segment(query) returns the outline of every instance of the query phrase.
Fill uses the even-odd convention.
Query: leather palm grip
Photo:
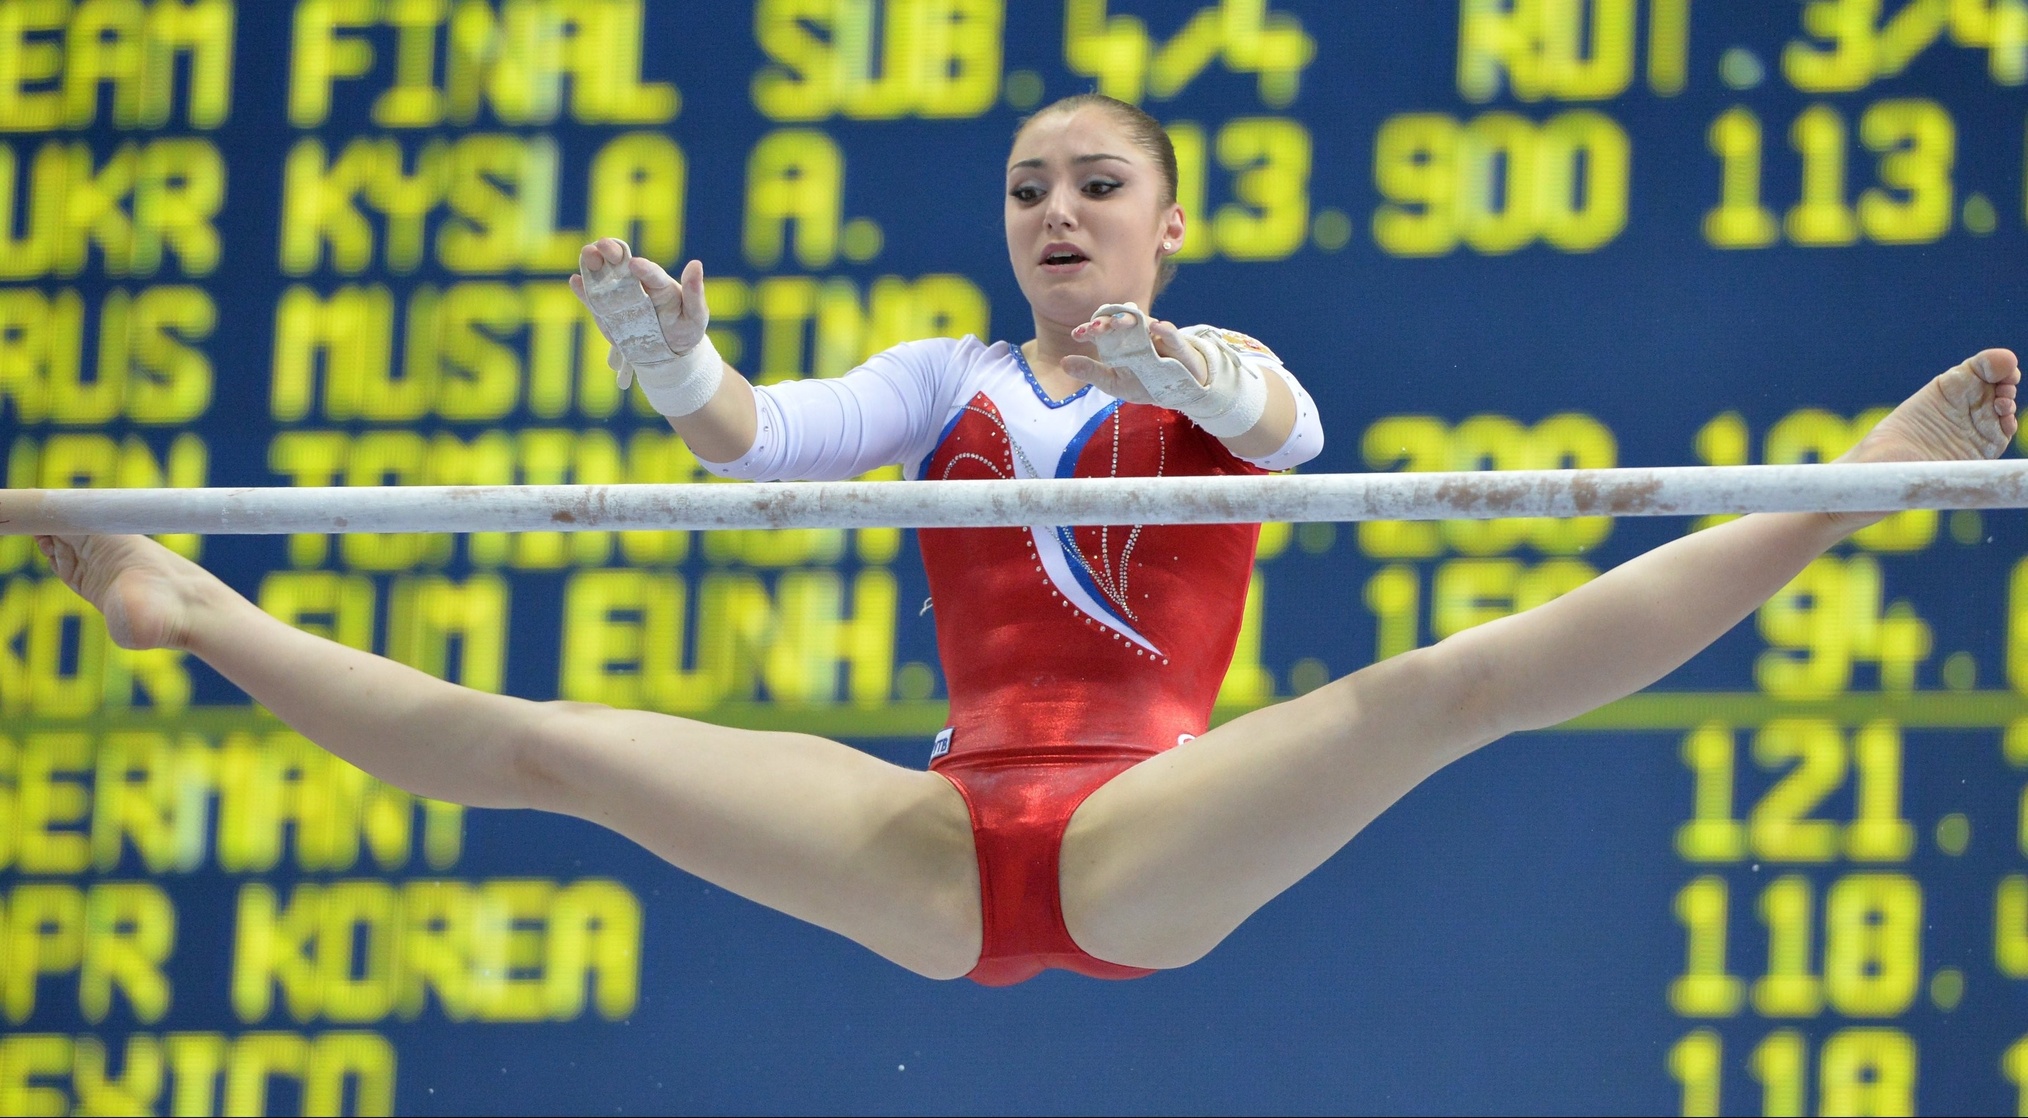
[[[1126,313],[1135,319],[1131,326],[1112,329],[1095,340],[1099,360],[1109,366],[1130,371],[1148,397],[1130,402],[1151,403],[1184,413],[1210,434],[1220,438],[1233,438],[1252,430],[1266,409],[1267,385],[1261,373],[1213,335],[1186,332],[1181,336],[1204,357],[1209,382],[1200,384],[1181,361],[1160,356],[1154,348],[1146,314],[1131,302],[1101,306],[1093,318]]]

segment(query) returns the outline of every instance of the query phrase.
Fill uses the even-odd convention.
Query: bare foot
[[[2018,429],[2016,413],[2020,368],[2015,354],[2005,349],[1988,349],[1939,375],[1886,416],[1838,461],[1861,462],[1976,460],[1995,458],[2004,452]],[[1833,514],[1830,521],[1843,531],[1850,531],[1881,519],[1883,514]]]
[[[1897,407],[1840,460],[1854,462],[1991,459],[2003,454],[2017,430],[2017,391],[2021,376],[2017,355],[2005,349],[1988,349],[1941,374]]]
[[[187,648],[197,615],[224,585],[209,573],[144,536],[91,536],[61,537],[39,536],[36,543],[61,579],[102,613],[114,643],[126,649]]]

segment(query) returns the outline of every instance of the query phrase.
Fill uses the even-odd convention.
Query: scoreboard
[[[1019,118],[1060,95],[1094,89],[1147,107],[1175,139],[1189,229],[1164,317],[1240,329],[1272,345],[1316,397],[1331,442],[1311,471],[1796,463],[1834,457],[1925,379],[1986,345],[2028,345],[2028,0],[750,0],[0,0],[0,445],[8,487],[716,482],[640,400],[620,393],[566,280],[584,241],[618,235],[663,264],[705,261],[716,348],[758,383],[840,375],[883,347],[926,336],[1030,337],[999,224],[1004,155]],[[838,939],[708,887],[588,823],[430,802],[381,784],[305,742],[189,656],[121,651],[22,538],[0,538],[0,1113],[244,1114],[543,1111],[1566,1111],[1781,1114],[2028,1113],[2028,527],[2016,513],[1910,511],[1820,558],[1737,631],[1657,687],[1556,728],[1503,742],[1439,774],[1200,964],[1129,984],[1052,974],[1008,991],[920,980]],[[479,689],[827,735],[919,767],[947,708],[912,534],[870,530],[168,538],[287,622]],[[1563,593],[1708,519],[1266,525],[1223,719]]]

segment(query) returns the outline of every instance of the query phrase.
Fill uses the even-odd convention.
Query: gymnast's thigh
[[[1205,953],[1255,910],[1315,869],[1401,796],[1449,762],[1485,742],[1476,729],[1457,724],[1458,688],[1470,686],[1450,657],[1410,652],[1293,700],[1244,715],[1128,770],[1090,795],[1072,818],[1063,842],[1060,885],[1066,926],[1082,950],[1111,963],[1156,968],[1184,965]]]
[[[562,703],[544,705],[531,736],[528,765],[543,806],[610,827],[683,869],[740,895],[847,936],[919,973],[952,978],[970,971],[978,956],[981,935],[978,872],[969,816],[962,797],[941,776],[897,766],[851,747],[813,735],[741,730],[655,713]]]

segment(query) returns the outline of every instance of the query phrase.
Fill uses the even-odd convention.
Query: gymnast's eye
[[[1009,196],[1025,205],[1032,204],[1040,199],[1044,193],[1041,188],[1033,184],[1020,184],[1009,191]]]
[[[1087,195],[1095,197],[1104,197],[1122,188],[1123,184],[1117,180],[1111,179],[1095,179],[1086,183],[1083,189]]]

